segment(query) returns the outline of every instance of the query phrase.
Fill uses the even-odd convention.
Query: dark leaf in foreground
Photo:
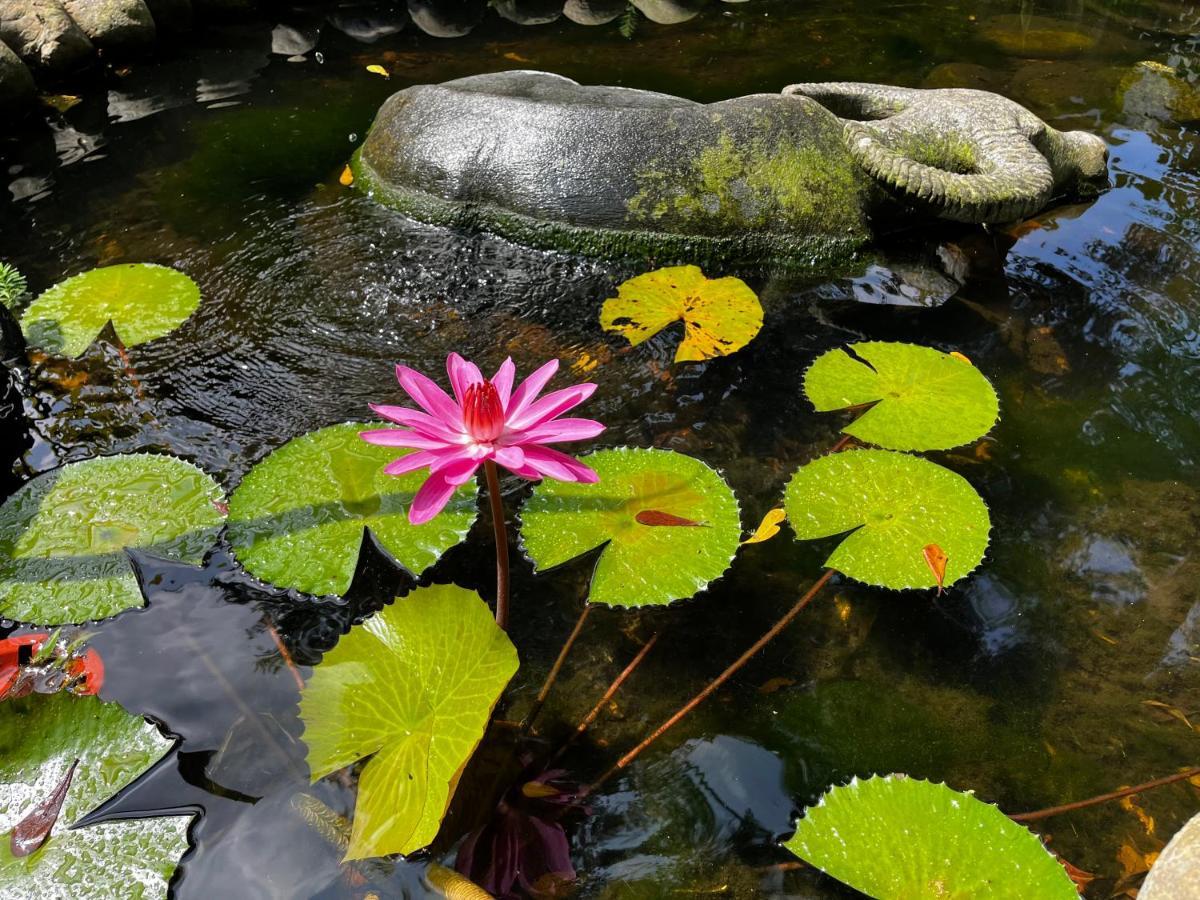
[[[20,821],[11,832],[10,841],[10,849],[13,857],[24,857],[30,855],[42,846],[48,838],[58,818],[79,761],[77,757],[60,782],[51,794]]]

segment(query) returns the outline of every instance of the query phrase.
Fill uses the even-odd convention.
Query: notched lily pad
[[[603,545],[591,582],[588,602],[630,607],[664,604],[691,597],[725,572],[736,553],[742,536],[737,498],[719,474],[699,460],[668,450],[622,448],[595,452],[584,459],[600,476],[597,485],[546,481],[537,486],[521,511],[521,541],[538,571],[554,567]]]
[[[925,549],[934,544],[945,557],[943,581],[946,587],[969,574],[981,562],[988,545],[990,519],[987,508],[975,489],[958,474],[919,457],[887,450],[852,450],[823,456],[798,469],[785,490],[785,509],[798,539],[808,540],[848,534],[826,561],[827,566],[865,583],[896,589],[934,588],[940,586]]]
[[[71,464],[39,476],[24,485],[0,507],[0,615],[37,624],[75,623],[113,615],[144,603],[126,549],[133,548],[176,561],[198,565],[213,546],[223,522],[221,489],[207,474],[191,464],[173,457],[139,453],[104,457]]]
[[[517,652],[479,595],[452,584],[418,589],[351,630],[314,670],[299,702],[313,781],[368,756],[372,757],[361,772],[347,860],[416,852],[434,840],[464,767],[484,733],[493,708],[518,666]]]
[[[50,288],[33,301],[21,317],[22,329],[30,345],[52,353],[75,358],[83,353],[110,320],[125,346],[132,347],[168,334],[190,317],[200,303],[200,289],[188,276],[171,268],[153,264],[123,264],[94,269],[69,278]]]
[[[155,727],[112,704],[90,697],[34,695],[5,703],[0,720],[0,895],[9,900],[123,900],[128,897],[165,898],[168,881],[188,844],[189,815],[102,823],[71,831],[69,826],[127,785],[165,754],[171,744]],[[13,855],[12,830],[56,790],[76,758],[79,762],[67,790],[58,819],[44,842],[27,855]]]
[[[364,528],[369,528],[382,548],[416,575],[431,565],[447,550],[464,539],[476,515],[476,483],[471,481],[457,490],[442,513],[426,524],[415,526],[408,521],[407,510],[426,475],[420,471],[401,476],[384,475],[383,467],[406,451],[366,444],[358,435],[367,425],[349,423],[332,426],[294,438],[254,466],[230,497],[228,536],[236,557],[252,575],[272,584],[316,595],[343,594],[350,586],[361,546]]]
[[[852,780],[848,785],[832,788],[816,805],[806,810],[794,836],[783,845],[795,855],[850,887],[878,900],[907,900],[911,898],[971,898],[977,900],[1078,900],[1078,893],[1062,865],[1045,849],[1038,837],[991,805],[949,787],[899,775]]]
[[[902,343],[864,342],[850,345],[849,350],[835,349],[820,356],[804,375],[804,391],[817,410],[823,412],[874,404],[842,431],[863,441],[890,449],[919,451],[945,449],[972,442],[987,433],[998,419],[997,392],[979,370],[963,357],[946,354],[931,348]]]
[[[618,288],[618,297],[606,300],[601,313],[601,325],[606,330],[620,334],[636,346],[679,320],[684,323],[684,337],[675,356],[675,362],[699,361],[730,354],[740,349],[756,336],[763,323],[763,310],[756,294],[740,279],[733,277],[707,279],[697,266],[680,266],[661,269],[629,279]]]

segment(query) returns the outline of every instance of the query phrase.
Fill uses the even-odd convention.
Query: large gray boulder
[[[56,74],[85,65],[93,58],[93,47],[88,38],[67,12],[58,0],[3,0],[0,4],[0,39],[12,49],[30,66],[44,69]]]
[[[526,243],[602,255],[643,254],[788,262],[812,268],[840,267],[880,230],[935,218],[978,223],[1005,222],[1033,213],[1058,196],[1094,193],[1106,177],[1105,144],[1089,134],[1056,132],[1018,105],[993,94],[971,90],[907,91],[868,85],[796,85],[782,95],[754,95],[706,105],[677,97],[623,88],[586,86],[543,72],[506,72],[407,88],[386,101],[354,161],[357,187],[421,220],[490,230]]]
[[[1200,814],[1197,814],[1178,831],[1154,863],[1138,894],[1139,900],[1200,900]]]
[[[21,59],[5,43],[0,43],[0,114],[9,115],[28,105],[34,100],[36,91],[33,77]]]
[[[63,6],[95,46],[108,50],[128,50],[148,46],[154,42],[156,35],[155,22],[144,0],[63,0]]]
[[[606,24],[615,20],[627,9],[627,0],[567,0],[563,9],[564,15],[570,20],[578,24],[593,26]]]

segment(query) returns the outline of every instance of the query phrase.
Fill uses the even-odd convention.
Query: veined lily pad
[[[546,481],[538,485],[522,509],[521,536],[523,547],[539,571],[558,565],[604,545],[591,582],[589,602],[629,607],[664,604],[691,597],[725,572],[737,551],[742,536],[737,498],[719,474],[699,460],[668,450],[622,448],[595,452],[584,459],[600,475],[597,485]]]
[[[420,471],[399,477],[386,475],[382,467],[405,452],[364,443],[357,435],[368,426],[351,423],[332,426],[297,437],[275,450],[250,471],[232,495],[229,508],[229,539],[237,557],[249,572],[266,582],[316,595],[345,593],[352,580],[365,528],[369,528],[381,545],[414,574],[419,574],[450,548],[463,540],[476,516],[476,484],[471,481],[455,492],[443,512],[423,526],[409,524],[406,511],[426,475]]]
[[[959,475],[922,458],[887,450],[852,450],[820,457],[797,470],[784,493],[787,517],[799,539],[808,540],[850,533],[826,561],[827,566],[868,584],[897,589],[939,587],[938,579],[927,560],[926,548],[936,546],[946,557],[944,584],[949,585],[970,573],[981,561],[988,545],[990,520],[986,506],[973,487]]]
[[[991,383],[967,360],[929,348],[904,343],[866,342],[849,345],[854,357],[842,349],[831,350],[818,358],[805,374],[803,388],[817,410],[823,412],[870,404],[875,404],[842,431],[863,441],[896,450],[927,450],[946,449],[974,441],[991,430],[998,417],[998,400]]]
[[[166,335],[183,323],[198,307],[200,300],[199,287],[187,276],[171,268],[153,264],[124,264],[94,269],[72,277],[48,289],[30,304],[22,318],[22,328],[30,345],[72,358],[81,355],[110,320],[124,345],[131,347]]]
[[[188,815],[110,822],[70,831],[70,825],[131,782],[164,754],[171,745],[155,727],[115,705],[90,697],[33,695],[5,703],[0,718],[0,895],[9,900],[123,900],[128,897],[165,898],[168,881],[187,845]],[[27,856],[14,856],[10,844],[11,831],[29,812],[52,793],[75,759],[79,760],[58,819],[44,845]]]
[[[601,313],[601,324],[604,329],[621,334],[635,347],[677,321],[684,322],[684,338],[675,355],[675,362],[698,361],[735,353],[756,336],[763,323],[763,311],[756,294],[740,279],[731,277],[708,280],[697,266],[679,266],[661,269],[629,279],[618,288],[618,297],[606,300]]]
[[[174,457],[147,454],[130,454],[90,459],[43,474],[24,485],[0,507],[0,615],[37,624],[74,623],[107,616],[144,603],[125,549],[135,548],[154,555],[197,565],[215,542],[224,518],[218,505],[223,495],[217,484],[199,468]]]
[[[310,767],[314,781],[368,756],[373,756],[361,773],[347,860],[412,852],[427,846],[435,837],[465,765],[483,735],[493,707],[518,666],[517,652],[478,594],[451,584],[418,589],[351,630],[314,670],[299,702]]]
[[[1064,869],[1031,831],[1009,819],[996,807],[940,784],[894,775],[852,781],[844,787],[834,787],[800,819],[796,834],[783,845],[802,859],[840,881],[877,900],[908,900],[912,898],[969,898],[979,900],[1078,900],[1078,892]]]

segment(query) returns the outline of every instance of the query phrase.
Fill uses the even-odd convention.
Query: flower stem
[[[486,460],[484,466],[494,528],[497,581],[495,618],[498,626],[503,630],[507,630],[508,622],[510,578],[509,573],[509,560],[506,521],[497,468],[493,460]]]
[[[1175,774],[1095,797],[1045,809],[1008,816],[1013,820],[1019,822],[1029,822],[1042,820],[1060,814],[1090,807],[1114,800],[1141,793],[1147,790],[1189,779],[1200,777],[1200,768],[1193,768]]]
[[[783,617],[733,663],[639,744],[627,753],[595,781],[581,792],[581,796],[589,795],[610,778],[626,767],[689,713],[700,705],[743,667],[772,640],[779,635],[828,583],[834,574],[834,570],[828,568],[821,577],[797,602]]]
[[[592,609],[592,605],[585,602],[583,609],[561,650],[521,727],[523,733],[528,733],[531,729],[559,675],[569,653],[576,642]]]

